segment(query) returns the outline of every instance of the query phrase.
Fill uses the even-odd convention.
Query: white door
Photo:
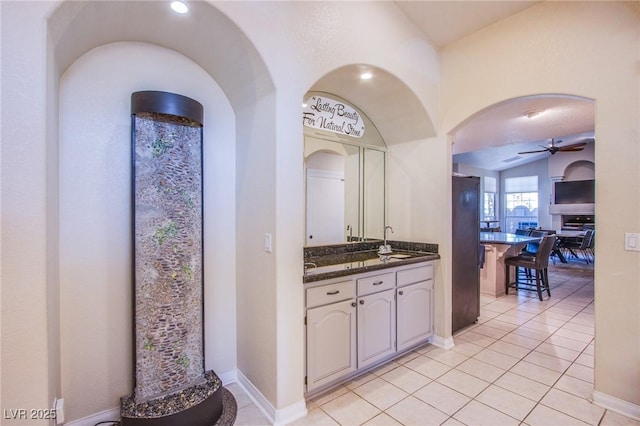
[[[396,314],[395,289],[390,289],[382,292],[365,296],[358,298],[358,368],[362,368],[395,353],[396,323]]]
[[[431,307],[432,289],[433,281],[429,280],[402,287],[397,289],[397,341],[398,351],[402,350],[418,343],[426,339],[432,335],[432,316]]]
[[[307,245],[321,245],[341,243],[345,241],[345,226],[344,222],[345,212],[345,196],[344,173],[333,171],[307,169]]]
[[[343,301],[307,310],[307,390],[311,390],[338,379],[349,374],[357,369],[356,358],[356,314],[355,299]]]

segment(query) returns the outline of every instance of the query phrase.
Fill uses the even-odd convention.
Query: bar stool
[[[555,245],[556,235],[547,235],[542,238],[536,254],[530,254],[524,253],[519,255],[510,257],[505,259],[505,279],[506,285],[505,292],[507,295],[510,287],[519,290],[537,291],[539,300],[543,301],[542,291],[545,290],[550,297],[550,289],[548,275],[548,269],[549,257]],[[528,278],[529,273],[523,282],[520,279],[519,268],[523,268],[528,272],[535,271],[535,284],[532,278]],[[515,274],[515,282],[510,282],[510,266],[516,267]]]

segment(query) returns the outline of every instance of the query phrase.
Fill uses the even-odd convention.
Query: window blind
[[[534,192],[538,191],[538,176],[522,176],[524,177],[505,178],[504,189],[505,193],[515,193]]]

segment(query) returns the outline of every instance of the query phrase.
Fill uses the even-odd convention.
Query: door
[[[307,169],[307,245],[321,245],[341,243],[345,241],[345,194],[344,173],[334,171]]]
[[[307,310],[307,389],[310,390],[331,382],[349,374],[357,369],[356,358],[356,314],[355,299],[343,301]]]
[[[433,334],[432,327],[432,296],[433,280],[427,280],[403,287],[397,289],[397,350],[400,351],[421,342],[425,340]]]
[[[362,368],[395,353],[396,319],[395,289],[390,289],[385,291],[365,296],[358,298],[357,314],[358,326],[358,368]]]

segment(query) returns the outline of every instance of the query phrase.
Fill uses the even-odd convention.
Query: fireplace
[[[570,215],[562,214],[561,217],[562,230],[576,230],[593,229],[595,225],[595,215]]]

